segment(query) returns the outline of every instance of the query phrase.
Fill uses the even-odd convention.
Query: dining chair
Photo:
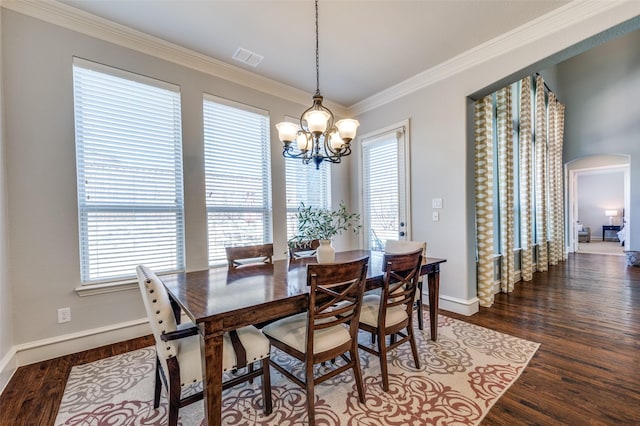
[[[387,240],[385,244],[385,253],[392,254],[403,254],[412,252],[419,249],[422,249],[422,264],[426,264],[427,259],[426,255],[427,243],[425,242],[406,240]],[[415,306],[414,307],[418,313],[418,328],[423,331],[423,311],[424,307],[423,300],[423,277],[419,276],[418,285],[416,292]]]
[[[225,247],[228,264],[229,269],[235,269],[239,267],[254,264],[271,264],[273,256],[273,244],[271,243],[266,244],[232,247]]]
[[[412,313],[422,257],[422,248],[411,253],[405,254],[385,254],[383,262],[384,282],[381,295],[375,294],[368,294],[363,297],[359,328],[376,335],[377,339],[377,350],[371,347],[360,344],[359,348],[379,357],[380,361],[383,389],[386,393],[389,389],[387,358],[388,351],[406,342],[410,343],[416,368],[420,368],[416,342],[413,330],[413,317]],[[390,337],[387,345],[386,336]]]
[[[168,293],[164,285],[154,272],[144,265],[139,265],[136,269],[141,294],[156,344],[156,360],[154,398],[154,410],[159,406],[163,380],[167,389],[169,408],[169,426],[177,426],[179,409],[204,398],[202,391],[188,393],[192,388],[203,380],[202,369],[201,344],[197,326],[190,322],[180,324],[172,307]],[[240,370],[259,361],[261,366],[240,375],[236,375],[224,382],[222,388],[223,390],[263,375],[263,405],[265,416],[272,413],[272,404],[269,362],[270,350],[269,340],[252,325],[224,334],[223,339],[223,373]]]
[[[351,262],[326,264],[308,264],[307,269],[307,282],[309,286],[309,299],[307,312],[281,319],[264,327],[263,332],[269,339],[272,345],[304,363],[304,378],[299,378],[288,369],[271,359],[271,365],[296,384],[306,389],[307,399],[308,424],[315,425],[315,400],[314,387],[319,384],[349,369],[353,370],[359,401],[364,404],[364,393],[357,346],[358,323],[368,265],[368,256]],[[328,372],[315,377],[314,372],[314,365],[336,359],[340,357],[345,361],[342,365],[327,363]]]
[[[291,260],[304,257],[308,257],[315,256],[316,251],[320,244],[318,239],[307,241],[300,243],[295,243],[293,242],[289,243],[289,257]]]

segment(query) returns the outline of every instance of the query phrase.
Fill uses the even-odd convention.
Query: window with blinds
[[[407,150],[405,146],[405,132],[406,124],[402,127],[396,128],[363,138],[362,144],[363,172],[363,226],[366,248],[373,250],[383,250],[387,240],[406,239],[410,234],[410,226],[407,213],[408,209],[408,177]]]
[[[327,209],[331,209],[330,182],[330,164],[324,161],[317,170],[313,164],[303,164],[301,159],[285,158],[286,180],[286,198],[287,220],[287,236],[289,240],[296,235],[298,223],[296,213],[301,202],[308,206]]]
[[[251,245],[271,242],[272,217],[271,194],[269,117],[266,111],[213,96],[205,95],[203,102],[205,164],[209,257],[209,265],[219,265],[226,261],[225,247]]]
[[[76,58],[74,58],[73,69],[79,221],[81,278],[83,284],[134,277],[137,264],[144,264],[158,272],[184,270],[184,230],[180,92],[177,86]]]

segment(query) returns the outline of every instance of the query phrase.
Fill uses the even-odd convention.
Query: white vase
[[[317,263],[333,263],[335,260],[335,251],[332,245],[332,241],[329,239],[325,240],[319,240],[319,246],[317,249],[316,253]]]

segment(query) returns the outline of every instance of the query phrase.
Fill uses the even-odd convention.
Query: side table
[[[621,230],[621,226],[619,225],[603,225],[602,228],[602,241],[606,241],[605,240],[606,231],[613,231],[617,232]],[[615,237],[616,241],[618,241],[617,234]]]

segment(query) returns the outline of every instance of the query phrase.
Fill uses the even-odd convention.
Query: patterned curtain
[[[544,86],[544,82],[541,76],[537,76],[536,83],[535,136],[534,142],[535,152],[535,189],[536,241],[538,245],[537,260],[537,271],[547,271],[548,267],[548,255],[547,242],[548,238],[547,203],[548,172],[547,165],[547,117]]]
[[[563,143],[564,106],[558,102],[554,93],[549,92],[549,174],[550,178],[549,195],[549,209],[551,217],[550,230],[551,228],[551,248],[550,263],[554,265],[563,260],[566,260],[566,256],[564,232],[564,198],[562,149]]]
[[[562,154],[563,150],[564,130],[564,116],[565,106],[558,102],[557,105],[557,115],[555,131],[556,131],[556,172],[558,176],[556,189],[557,195],[557,202],[556,207],[558,210],[558,219],[557,223],[559,240],[561,245],[561,260],[567,260],[567,253],[565,241],[564,192],[564,170]]]
[[[477,274],[477,281],[479,304],[484,307],[489,307],[493,304],[494,296],[493,292],[494,272],[494,225],[493,206],[494,194],[493,171],[493,129],[492,106],[492,95],[475,102],[475,167],[477,254],[478,269]]]
[[[475,107],[476,215],[478,271],[478,296],[481,306],[488,307],[494,302],[495,262],[496,253],[494,243],[498,237],[500,257],[500,286],[502,292],[513,292],[516,279],[515,268],[515,241],[516,219],[518,219],[521,255],[521,279],[529,282],[533,277],[535,258],[537,265],[536,271],[547,271],[549,264],[554,265],[566,259],[564,215],[564,178],[562,154],[565,109],[552,92],[546,92],[543,78],[537,75],[533,91],[533,79],[529,76],[519,82],[520,90],[516,91],[517,84],[506,87],[476,102]],[[517,131],[517,153],[513,125],[514,121],[520,125]],[[518,161],[518,168],[514,171],[514,161]],[[514,188],[517,177],[519,186]],[[533,250],[537,245],[537,257]],[[519,213],[516,218],[516,205]]]
[[[513,138],[513,125],[511,91],[510,86],[497,91],[496,109],[498,156],[498,191],[500,228],[501,273],[500,278],[502,292],[513,292],[515,281],[514,236],[514,178],[513,157],[514,153]]]
[[[532,144],[532,115],[531,104],[532,100],[531,91],[531,77],[526,77],[520,81],[520,117],[519,150],[520,214],[521,269],[521,276],[523,281],[530,281],[533,277],[533,221],[532,217],[533,207],[533,190],[532,171],[533,167]]]

